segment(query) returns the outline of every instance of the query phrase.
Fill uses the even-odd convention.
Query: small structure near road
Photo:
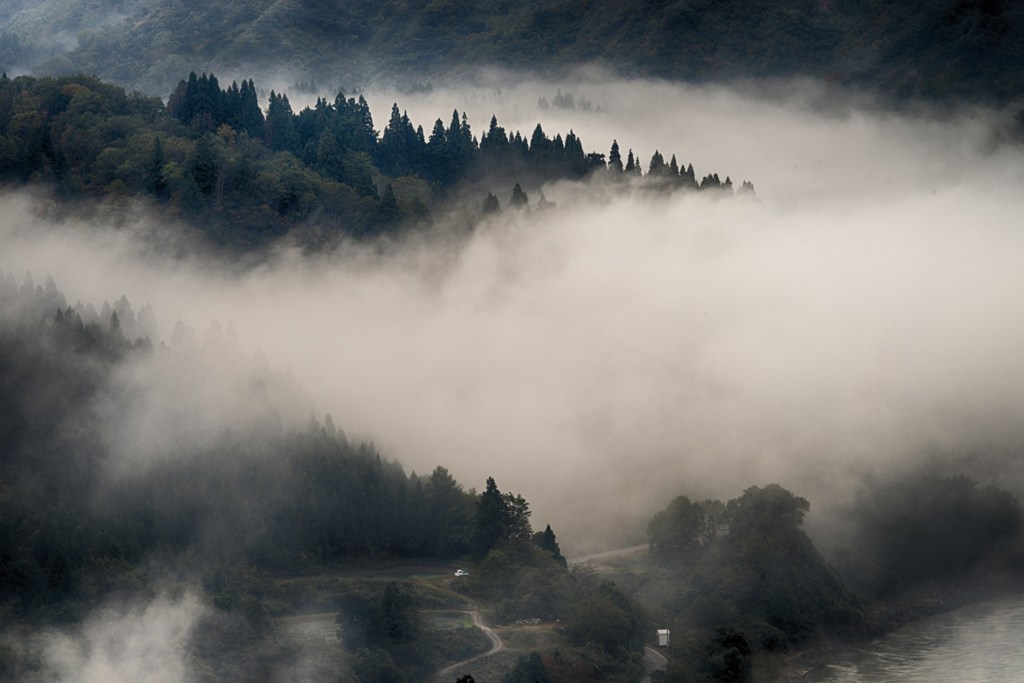
[[[657,631],[658,643],[659,647],[670,647],[670,629],[658,629]]]

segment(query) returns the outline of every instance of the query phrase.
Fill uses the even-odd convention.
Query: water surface
[[[894,632],[866,644],[839,651],[833,655],[831,664],[808,675],[807,680],[849,683],[886,682],[953,682],[1024,681],[1024,595],[968,606],[910,624]]]

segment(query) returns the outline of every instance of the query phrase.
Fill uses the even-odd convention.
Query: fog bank
[[[0,267],[52,275],[68,297],[98,304],[126,294],[135,307],[152,304],[165,340],[179,318],[202,333],[211,321],[231,322],[241,348],[291,372],[317,404],[351,435],[373,438],[386,454],[422,474],[443,463],[464,484],[481,488],[487,475],[531,501],[536,528],[551,522],[567,555],[636,539],[647,517],[675,495],[734,497],[746,486],[778,481],[811,501],[812,511],[848,494],[865,473],[906,471],[930,453],[1011,452],[1019,442],[1019,407],[1024,399],[1024,308],[1020,306],[1024,161],[1019,149],[991,143],[997,113],[967,112],[954,116],[902,118],[865,108],[816,110],[823,97],[791,84],[793,98],[751,97],[734,90],[638,82],[528,84],[466,92],[438,88],[426,96],[396,96],[417,125],[466,109],[478,135],[495,112],[506,129],[529,133],[539,119],[549,135],[574,129],[588,150],[606,151],[613,138],[639,154],[644,170],[655,148],[705,172],[754,181],[759,200],[722,200],[695,193],[662,197],[561,183],[544,189],[556,207],[528,216],[505,214],[461,241],[444,239],[443,218],[435,235],[413,238],[383,250],[353,246],[329,257],[308,257],[284,250],[268,263],[239,273],[229,264],[140,253],[137,233],[40,223],[26,198],[3,199]],[[133,392],[150,380],[160,399],[138,401],[146,430],[158,429],[161,401],[188,394],[171,372],[139,371],[131,376]],[[537,111],[538,92],[552,96],[558,87],[588,97],[601,111]],[[997,458],[1003,486],[1023,481],[1016,460]],[[371,93],[373,110],[381,124],[392,94]],[[142,223],[137,231],[174,229]]]
[[[52,682],[113,683],[148,681],[155,683],[179,683],[188,680],[185,648],[192,629],[205,610],[194,595],[188,593],[176,597],[161,595],[147,603],[130,606],[109,605],[96,610],[76,629],[42,632],[8,646],[38,652],[41,660],[40,671],[31,673],[31,680]]]

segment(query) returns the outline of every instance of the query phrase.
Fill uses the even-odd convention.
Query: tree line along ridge
[[[692,166],[654,152],[644,173],[641,159],[629,149],[624,160],[616,140],[607,154],[587,151],[574,131],[549,137],[539,122],[530,135],[506,131],[493,115],[484,134],[475,135],[466,114],[454,110],[449,124],[438,118],[428,134],[394,104],[385,128],[378,132],[365,97],[340,94],[294,112],[286,94],[270,91],[266,109],[261,108],[258,89],[251,79],[222,88],[215,75],[192,73],[173,90],[166,103],[84,75],[56,78],[0,77],[0,177],[10,184],[49,183],[61,200],[117,200],[128,197],[144,197],[166,214],[199,228],[214,242],[244,247],[264,245],[289,233],[320,239],[341,236],[360,239],[398,233],[409,226],[426,224],[471,183],[477,218],[501,208],[500,194],[511,209],[530,205],[525,191],[555,180],[581,180],[601,175],[612,180],[631,180],[658,191],[705,190],[734,193],[732,180],[711,172],[699,179]],[[737,191],[753,194],[753,185],[744,181]]]

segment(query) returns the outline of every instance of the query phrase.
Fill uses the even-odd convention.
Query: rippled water
[[[831,665],[808,676],[808,680],[850,683],[881,682],[955,682],[1024,681],[1024,595],[1012,599],[973,605],[914,623],[866,645],[835,654]]]

